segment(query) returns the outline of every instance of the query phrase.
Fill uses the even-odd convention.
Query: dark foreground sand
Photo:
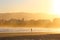
[[[60,40],[60,34],[50,34],[46,35],[30,35],[20,36],[8,37],[0,37],[0,40]]]
[[[60,40],[60,34],[53,34],[47,33],[49,34],[45,33],[41,33],[43,32],[39,33],[33,32],[35,33],[0,33],[0,40]]]

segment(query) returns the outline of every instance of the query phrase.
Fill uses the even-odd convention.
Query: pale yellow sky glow
[[[54,0],[22,0],[24,1],[20,0],[13,0],[15,1],[11,0],[12,1],[8,0],[7,0],[4,2],[0,0],[1,4],[0,5],[1,6],[0,9],[1,7],[0,12],[25,12],[38,13],[42,13],[40,12],[44,13],[48,13],[50,8],[51,8],[53,2],[52,1]],[[4,3],[5,3],[5,4],[4,5]]]

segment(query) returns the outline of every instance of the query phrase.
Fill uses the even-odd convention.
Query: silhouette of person
[[[32,29],[31,27],[31,31],[32,33]]]

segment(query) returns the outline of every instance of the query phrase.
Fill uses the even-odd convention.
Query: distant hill
[[[15,19],[19,19],[24,18],[26,20],[35,19],[33,20],[40,19],[52,19],[52,16],[47,14],[39,13],[27,13],[21,12],[19,13],[0,13],[0,19],[11,19],[11,18]]]

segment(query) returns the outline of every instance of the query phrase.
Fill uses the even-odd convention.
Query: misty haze
[[[51,16],[51,15],[47,15],[46,17],[44,17],[46,14],[44,15],[43,14],[33,14],[31,13],[29,14],[29,13],[0,13],[0,33],[5,33],[5,37],[8,37],[8,36],[14,36],[15,35],[16,37],[20,35],[21,36],[21,35],[42,35],[44,37],[45,40],[45,37],[44,37],[45,35],[47,36],[46,34],[49,34],[50,35],[50,34],[53,34],[55,36],[55,34],[59,34],[60,32],[59,26],[60,26],[60,18],[49,18],[48,16]],[[35,40],[35,38],[31,38],[31,40],[33,39]],[[56,38],[50,38],[51,40]],[[24,39],[21,40],[25,40],[25,37],[23,37]],[[34,36],[34,37],[37,37],[37,36]],[[10,32],[11,34],[9,34]],[[4,37],[3,35],[2,37]],[[26,40],[28,40],[27,38]],[[42,15],[40,16],[40,15]],[[19,34],[19,33],[21,33]],[[13,35],[13,34],[15,34]],[[29,37],[30,38],[30,36]],[[40,38],[41,39],[41,37]],[[49,39],[49,37],[48,38]],[[39,38],[38,39],[39,40]],[[49,19],[48,18],[49,18]],[[8,35],[7,34],[8,34]],[[14,38],[15,39],[15,38]],[[21,39],[21,38],[20,38]],[[43,39],[43,38],[42,39]],[[57,39],[57,38],[56,39]]]
[[[0,0],[0,40],[60,40],[60,0]]]

